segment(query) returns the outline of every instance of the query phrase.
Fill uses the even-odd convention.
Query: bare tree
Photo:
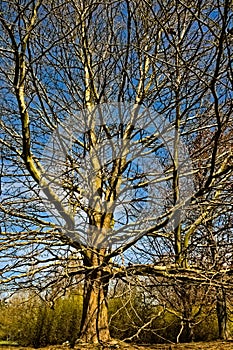
[[[219,280],[221,274],[213,270],[194,268],[191,257],[202,234],[197,228],[209,218],[210,211],[206,201],[211,201],[211,208],[225,195],[232,208],[230,196],[232,173],[232,138],[222,148],[223,135],[232,129],[232,68],[230,64],[232,36],[230,24],[232,13],[230,0],[215,1],[210,4],[191,1],[188,5],[182,1],[107,1],[100,2],[71,0],[64,2],[35,0],[31,1],[4,1],[1,5],[1,69],[1,195],[1,283],[9,288],[36,288],[40,291],[47,290],[56,282],[69,284],[84,281],[83,313],[80,338],[89,342],[109,341],[107,294],[110,278],[119,278],[127,274],[152,274],[200,281]],[[211,130],[212,140],[202,140],[209,153],[205,160],[200,147],[195,155],[195,163],[191,169],[185,146],[192,148],[193,141],[204,130]],[[155,262],[157,251],[151,248],[151,238],[164,254],[170,253],[171,261],[164,266]],[[205,181],[193,187],[192,174],[205,171]],[[184,215],[189,206],[199,208],[194,215]],[[128,259],[133,265],[128,266],[124,261]]]

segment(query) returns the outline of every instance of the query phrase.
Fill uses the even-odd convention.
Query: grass
[[[99,346],[83,345],[85,344],[75,346],[75,350],[112,350],[116,349],[121,350],[233,350],[233,342],[216,341],[214,342],[206,342],[190,343],[184,344],[166,345],[160,344],[162,345],[146,345],[142,346],[130,344],[120,344],[120,342],[118,347],[114,346],[107,346],[103,347]],[[33,348],[27,347],[16,347],[12,344],[0,342],[0,349],[5,350],[33,350]],[[49,346],[45,348],[39,349],[37,350],[68,350],[69,348],[65,346],[62,345],[58,346]]]

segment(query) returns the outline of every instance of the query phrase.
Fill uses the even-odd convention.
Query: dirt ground
[[[204,342],[184,344],[156,345],[137,345],[121,343],[104,346],[93,346],[85,344],[76,345],[74,350],[112,350],[116,349],[121,350],[233,350],[233,342],[225,342],[217,341],[215,342],[208,342],[204,343]],[[34,350],[33,348],[25,347],[18,347],[0,346],[0,350]],[[45,348],[37,349],[38,350],[67,350],[70,348],[62,345],[60,346],[50,346]]]

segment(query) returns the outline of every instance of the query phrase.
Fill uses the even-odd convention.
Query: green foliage
[[[112,298],[109,302],[110,324],[111,335],[115,338],[122,339],[127,339],[140,343],[164,343],[168,341],[177,342],[177,337],[181,332],[180,342],[186,342],[190,341],[184,327],[182,331],[181,320],[176,314],[177,310],[174,310],[174,313],[166,311],[166,310],[162,305],[156,304],[152,299],[146,298],[140,293],[134,293],[121,291],[120,296]],[[193,326],[193,339],[196,341],[209,341],[217,339],[218,335],[218,329],[217,318],[214,307],[211,314],[209,311],[209,307],[206,303],[206,306],[203,306],[200,312],[195,319],[196,323]]]
[[[138,296],[133,300],[127,300],[127,297],[123,298],[115,298],[109,302],[109,308],[111,322],[110,327],[111,333],[114,338],[122,339],[131,338],[134,342],[143,343],[163,343],[169,340],[174,342],[177,334],[178,321],[175,316],[165,312],[161,312],[161,306],[155,306],[143,303]],[[148,324],[147,327],[143,328],[144,324]]]
[[[130,293],[113,299],[109,303],[110,327],[111,335],[115,338],[132,340],[139,343],[163,343],[169,340],[174,342],[179,331],[179,322],[177,318],[169,313],[164,311],[162,307],[158,305],[153,305],[150,299],[146,301],[142,293]],[[143,327],[146,323],[147,327]]]
[[[212,314],[210,315],[204,319],[204,321],[199,324],[195,327],[195,341],[207,341],[216,340],[218,337],[218,327],[216,314]]]
[[[19,295],[13,298],[7,304],[1,303],[0,308],[0,339],[7,341],[13,341],[25,346],[43,347],[41,346],[60,344],[68,340],[73,345],[78,335],[81,321],[82,303],[82,298],[79,294],[71,293],[70,294],[55,301],[54,308],[50,308],[48,304],[39,298],[30,294],[26,296]],[[159,301],[146,297],[142,292],[123,289],[109,300],[109,314],[111,337],[118,339],[126,339],[139,343],[164,343],[168,341],[176,342],[177,336],[181,329],[181,324],[180,319],[171,312],[166,311]],[[194,341],[207,341],[215,340],[218,336],[218,330],[217,319],[214,307],[211,313],[206,305],[196,320],[200,320],[194,327]]]
[[[82,300],[79,295],[72,294],[56,301],[53,309],[49,307],[49,305],[41,299],[30,296],[29,298],[21,297],[13,298],[8,305],[1,308],[0,325],[1,323],[0,331],[1,339],[9,339],[12,341],[16,341],[25,346],[32,345],[35,347],[45,346],[49,344],[61,344],[67,340],[71,342],[75,341],[73,337],[77,338],[80,326],[81,314],[81,304]]]

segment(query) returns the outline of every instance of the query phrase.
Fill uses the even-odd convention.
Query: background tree
[[[232,149],[227,138],[225,146],[220,146],[224,136],[232,127],[232,68],[230,64],[232,39],[230,23],[232,16],[230,0],[207,3],[192,1],[187,5],[180,1],[123,1],[117,2],[63,1],[2,1],[1,6],[1,78],[1,207],[1,283],[12,291],[28,287],[46,291],[56,283],[62,283],[63,289],[81,280],[76,276],[84,276],[83,312],[80,335],[83,340],[96,343],[109,340],[107,293],[110,279],[130,274],[152,274],[199,281],[230,283],[214,270],[193,266],[193,256],[198,257],[198,242],[205,239],[199,227],[204,221],[209,220],[210,210],[220,199],[227,198],[227,206],[231,208]],[[194,142],[204,129],[211,131],[213,137],[205,144],[210,156],[204,160],[201,148],[195,151],[193,170],[181,163],[181,138],[191,150]],[[205,181],[190,190],[190,206],[199,208],[194,214],[190,209],[184,221],[184,208],[188,208],[183,179],[190,181],[189,174],[200,170],[205,171]],[[164,122],[161,130],[151,129],[151,122],[155,117]],[[161,255],[170,254],[170,263],[161,267]],[[111,155],[108,161],[103,163],[97,150]],[[117,117],[112,113],[111,102],[117,102]],[[135,123],[136,119],[143,120],[143,129]],[[120,114],[123,104],[127,117]],[[104,123],[95,123],[96,117]],[[150,109],[143,113],[142,106]]]

